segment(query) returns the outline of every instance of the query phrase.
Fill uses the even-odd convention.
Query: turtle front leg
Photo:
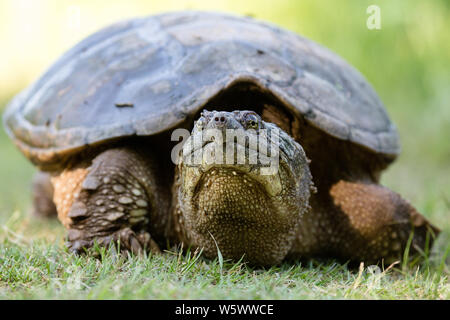
[[[162,235],[166,220],[168,203],[166,194],[161,188],[157,176],[157,166],[151,155],[129,148],[115,148],[102,152],[91,161],[83,162],[65,170],[52,179],[54,187],[54,201],[57,207],[58,217],[68,230],[68,246],[71,251],[80,252],[85,248],[90,248],[96,241],[99,245],[107,246],[112,242],[120,241],[120,250],[129,250],[135,253],[145,251],[159,252],[159,248],[154,238]]]
[[[335,225],[332,237],[337,243],[336,248],[338,255],[346,259],[365,261],[369,263],[384,260],[388,263],[402,258],[403,251],[407,245],[409,237],[413,234],[410,252],[424,251],[428,237],[430,247],[439,230],[429,222],[398,194],[382,186],[376,184],[359,182],[350,182],[341,180],[330,188],[330,194],[336,210],[333,215]]]

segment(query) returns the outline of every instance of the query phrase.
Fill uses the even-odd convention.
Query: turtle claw
[[[158,246],[151,237],[149,233],[144,231],[140,231],[136,233],[129,228],[125,228],[113,234],[114,242],[120,241],[120,245],[121,251],[130,251],[135,254],[141,254],[144,252],[160,253],[161,252]]]
[[[120,250],[121,253],[131,252],[137,255],[143,254],[144,252],[159,253],[161,252],[157,244],[151,237],[149,233],[144,231],[140,231],[136,233],[131,229],[127,227],[106,236],[97,236],[89,240],[78,237],[83,234],[77,230],[74,231],[73,229],[69,231],[67,246],[70,252],[77,254],[82,254],[90,251],[88,250],[96,245],[103,247],[107,247],[111,244],[116,245],[116,248]]]
[[[85,249],[90,247],[90,242],[85,240],[77,240],[72,242],[68,241],[66,244],[66,245],[69,251],[70,252],[74,254],[81,255],[79,254],[85,253]]]

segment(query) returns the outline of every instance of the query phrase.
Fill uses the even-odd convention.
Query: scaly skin
[[[279,166],[276,174],[260,175],[261,164],[249,164],[250,152],[245,153],[245,164],[227,164],[209,163],[202,156],[200,164],[189,163],[190,155],[202,151],[210,151],[224,144],[221,140],[208,141],[204,144],[184,144],[182,160],[176,168],[171,192],[157,161],[159,155],[146,145],[130,145],[108,149],[69,165],[62,171],[52,177],[54,191],[48,187],[48,176],[42,175],[35,180],[36,208],[39,212],[55,210],[49,204],[52,197],[57,209],[59,218],[68,229],[68,246],[77,253],[93,245],[96,240],[101,246],[120,241],[122,249],[137,252],[144,250],[159,252],[166,240],[204,249],[205,256],[216,257],[218,247],[225,258],[240,259],[259,265],[274,265],[287,258],[295,259],[321,256],[374,263],[384,259],[386,263],[400,258],[413,230],[412,252],[423,250],[428,240],[430,247],[439,230],[433,226],[399,195],[378,184],[379,173],[384,167],[376,158],[368,159],[366,154],[298,121],[289,122],[277,109],[267,106],[263,111],[264,122],[254,111],[204,112],[195,125],[188,142],[205,136],[206,129],[218,130],[235,129],[246,132],[251,139],[262,135],[263,129],[279,136]],[[234,140],[225,144],[256,151],[251,145]],[[311,164],[306,154],[313,160]]]
[[[131,147],[108,149],[93,157],[67,168],[51,179],[55,190],[53,197],[58,211],[58,218],[68,230],[68,244],[70,251],[81,252],[90,247],[96,242],[100,245],[108,246],[111,241],[115,242],[120,241],[120,248],[137,253],[147,250],[159,253],[159,248],[154,239],[159,240],[163,235],[167,224],[168,210],[168,196],[157,176],[158,168],[151,154],[144,152],[140,152]]]
[[[217,254],[216,242],[225,258],[239,259],[244,255],[246,260],[256,264],[269,265],[281,262],[289,251],[298,229],[301,218],[308,208],[308,201],[312,187],[307,158],[301,146],[285,133],[273,125],[262,121],[260,117],[251,111],[237,111],[233,112],[204,112],[202,117],[197,121],[190,139],[200,136],[206,131],[202,129],[239,129],[243,130],[254,129],[250,136],[256,137],[262,129],[278,131],[280,135],[279,169],[275,175],[262,175],[258,172],[259,164],[249,164],[249,153],[245,154],[245,164],[208,164],[203,161],[201,165],[188,164],[188,158],[193,150],[188,139],[184,149],[185,155],[177,169],[178,185],[175,194],[177,230],[181,230],[182,240],[190,245],[203,248],[206,256],[212,257]],[[223,144],[215,140],[202,147],[204,156],[209,148],[215,148],[217,143]],[[243,146],[236,143],[237,147]]]

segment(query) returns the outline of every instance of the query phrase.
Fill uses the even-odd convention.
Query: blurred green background
[[[362,72],[379,94],[399,130],[402,144],[402,154],[396,163],[390,167],[382,179],[383,183],[406,197],[424,214],[443,229],[450,230],[450,14],[450,1],[444,0],[426,1],[410,0],[390,1],[364,0],[346,1],[325,0],[291,1],[286,0],[270,1],[259,0],[241,1],[174,1],[122,0],[118,1],[94,0],[0,0],[0,109],[2,110],[10,98],[34,80],[60,55],[84,37],[104,26],[122,19],[167,11],[185,9],[216,10],[251,16],[274,23],[303,35],[333,50]],[[35,170],[18,151],[0,127],[0,223],[6,222],[14,212],[25,215],[25,233],[29,225],[26,215],[30,205],[30,178]],[[368,5],[377,4],[381,10],[381,30],[369,30],[366,25]],[[62,231],[56,225],[52,229],[57,233]],[[38,236],[39,232],[35,234],[30,232],[27,236]]]

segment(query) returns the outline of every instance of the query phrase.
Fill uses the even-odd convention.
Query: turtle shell
[[[320,45],[286,30],[248,18],[207,12],[175,12],[159,15],[134,19],[112,25],[83,40],[62,56],[43,76],[13,99],[5,111],[4,122],[6,130],[26,156],[39,165],[58,161],[62,156],[81,150],[86,146],[115,138],[136,135],[140,136],[153,135],[177,127],[189,116],[193,116],[218,93],[241,81],[250,82],[274,95],[295,115],[302,116],[313,125],[339,139],[347,140],[380,154],[395,157],[399,151],[398,135],[379,97],[360,73],[335,54]]]

